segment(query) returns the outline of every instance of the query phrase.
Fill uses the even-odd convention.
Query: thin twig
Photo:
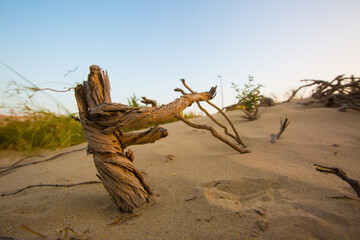
[[[30,232],[43,238],[46,238],[46,236],[42,234],[35,231],[27,226],[23,224],[21,227],[26,230]]]
[[[241,145],[245,148],[246,148],[245,144],[242,142],[237,131],[231,121],[223,111],[218,107],[214,104],[207,100],[206,102],[211,106],[218,110],[221,114],[228,122],[233,130],[236,136],[233,135],[229,133],[227,128],[216,120],[201,106],[199,102],[197,102],[198,107],[214,122],[218,125],[224,129],[225,133],[226,134],[232,137]],[[196,93],[186,84],[185,79],[181,79],[182,84],[192,93]],[[184,92],[182,89],[177,88],[175,91]]]
[[[25,88],[30,90],[33,91],[37,92],[38,91],[46,91],[61,92],[67,92],[73,89],[75,89],[75,87],[69,87],[68,89],[64,90],[57,90],[49,88],[45,88],[31,87],[25,87]]]
[[[105,227],[107,228],[113,225],[117,225],[124,221],[125,220],[127,220],[133,218],[142,214],[143,213],[140,212],[136,213],[124,216],[121,216],[117,218],[112,222]]]
[[[178,114],[174,116],[176,117],[176,118],[182,121],[186,124],[194,128],[200,129],[204,129],[210,131],[212,135],[228,145],[237,151],[241,153],[249,153],[249,151],[240,147],[235,145],[217,133],[211,126],[203,125],[196,124],[189,121],[180,115]]]
[[[183,94],[181,95],[185,95],[184,96],[188,94],[186,93],[185,92],[185,91],[179,88],[175,88],[174,90],[175,92],[179,92]]]
[[[198,197],[196,196],[186,200],[184,201],[187,202],[197,199],[196,198]]]
[[[360,200],[358,199],[354,199],[356,198],[349,197],[345,195],[343,196],[335,196],[329,197],[327,198],[337,199],[341,199],[354,200],[359,202]]]
[[[15,238],[4,236],[0,236],[0,240],[18,240]]]
[[[14,195],[23,191],[30,188],[39,187],[64,187],[66,188],[81,185],[90,184],[94,184],[103,183],[100,181],[88,181],[84,182],[69,184],[44,184],[30,185],[21,189],[15,191],[10,193],[5,193],[1,194],[1,197],[10,196],[10,195]]]
[[[13,167],[17,165],[21,162],[30,158],[37,157],[42,157],[45,155],[39,154],[37,155],[33,155],[27,156],[17,161],[11,165],[9,166],[4,167],[0,167],[0,169],[5,169]]]
[[[228,118],[224,111],[223,111],[215,105],[209,101],[206,101],[207,103],[219,111],[218,112],[223,115],[223,117],[227,120],[234,132],[238,140],[239,144],[240,144],[245,148],[246,148],[245,144],[242,142],[237,131],[234,126],[230,119]]]
[[[271,143],[273,143],[273,144],[277,142],[277,141],[285,130],[290,123],[286,117],[284,122],[283,123],[281,118],[280,120],[280,131],[276,134],[271,134]]]
[[[18,168],[30,165],[37,164],[53,160],[61,156],[71,153],[79,151],[82,151],[86,149],[86,147],[78,149],[77,149],[70,151],[58,154],[54,156],[47,159],[33,162],[23,164],[19,165],[13,165],[6,167],[2,167],[6,169],[1,171],[0,172],[0,176],[5,173],[7,172],[15,169]],[[25,160],[24,158],[23,160]]]
[[[142,97],[143,100],[140,101],[145,104],[150,104],[151,106],[156,108],[157,106],[157,102],[155,100],[149,99],[145,97]]]

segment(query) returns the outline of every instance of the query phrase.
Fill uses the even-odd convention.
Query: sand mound
[[[58,238],[61,229],[69,227],[79,234],[73,237],[95,239],[300,239],[358,239],[360,235],[360,202],[348,184],[333,175],[325,175],[314,170],[313,163],[339,167],[356,179],[360,179],[360,113],[352,111],[341,113],[333,108],[324,108],[320,105],[302,106],[295,103],[288,103],[269,108],[260,108],[260,119],[251,122],[241,118],[243,114],[239,111],[228,113],[251,152],[242,156],[204,131],[192,129],[180,122],[165,125],[170,136],[153,144],[131,147],[135,155],[135,165],[144,172],[144,176],[155,193],[146,209],[137,210],[133,216],[118,211],[101,184],[76,186],[69,188],[42,187],[29,189],[14,195],[0,198],[0,235],[22,239],[43,239],[21,226],[29,228],[51,239]],[[86,146],[82,144],[60,152],[69,152],[56,160],[17,169],[0,177],[0,193],[7,193],[31,184],[48,183],[63,184],[97,180],[95,168],[91,156],[86,156],[85,151],[70,152]],[[280,118],[288,117],[291,123],[277,144],[270,144],[270,134],[279,131]],[[59,152],[26,160],[28,162],[45,159]],[[195,118],[193,122],[211,124],[207,118]],[[2,167],[17,160],[7,157],[7,161],[0,163]],[[354,198],[333,198],[344,196]],[[116,220],[117,224],[107,226]],[[219,120],[222,116],[215,115]]]

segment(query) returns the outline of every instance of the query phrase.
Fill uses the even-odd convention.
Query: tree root
[[[23,191],[27,189],[33,188],[36,187],[64,187],[66,188],[80,185],[91,184],[95,184],[102,183],[99,181],[87,181],[85,182],[76,183],[70,184],[44,184],[30,185],[26,187],[20,189],[10,193],[5,193],[1,194],[1,197],[10,196],[10,195],[14,195]]]

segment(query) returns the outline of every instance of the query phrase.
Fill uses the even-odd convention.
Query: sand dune
[[[351,178],[360,179],[360,114],[354,111],[340,112],[333,108],[324,108],[320,105],[305,106],[294,103],[288,103],[269,108],[260,108],[260,119],[251,122],[242,118],[243,114],[239,111],[230,112],[229,115],[251,153],[241,155],[203,130],[193,129],[180,122],[165,125],[170,136],[153,144],[131,147],[135,155],[135,165],[144,172],[144,176],[155,193],[147,208],[136,210],[133,217],[124,219],[115,225],[107,226],[118,218],[130,215],[118,211],[101,184],[85,185],[68,188],[42,187],[29,189],[17,194],[0,198],[0,235],[20,239],[43,239],[21,226],[27,227],[52,239],[58,238],[61,229],[69,227],[79,235],[69,232],[69,236],[92,239],[360,239],[360,200],[347,183],[333,175],[325,175],[314,170],[313,163],[341,167]],[[48,183],[64,184],[96,180],[96,171],[91,156],[86,156],[85,151],[77,151],[62,156],[55,160],[21,168],[0,176],[0,193],[7,193],[31,184]],[[291,123],[277,144],[270,144],[270,134],[279,131],[280,118],[288,117]],[[67,152],[85,147],[86,143],[25,161],[30,162],[48,158],[61,152]],[[8,165],[16,160],[4,155],[0,166]],[[195,118],[194,122],[212,124],[208,118]],[[344,196],[354,199],[332,198]],[[170,154],[174,155],[173,159],[166,158]],[[222,119],[217,113],[216,118]]]

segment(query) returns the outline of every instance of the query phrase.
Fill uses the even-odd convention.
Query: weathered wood
[[[321,80],[301,80],[310,83],[300,87],[296,90],[293,93],[290,97],[286,102],[288,102],[292,100],[300,89],[313,86],[317,86],[316,87],[311,96],[313,98],[318,100],[328,107],[336,106],[340,107],[338,111],[344,111],[347,109],[351,109],[355,110],[360,111],[360,77],[356,77],[352,76],[348,77],[344,77],[344,75],[340,75],[336,77],[336,78],[329,82]],[[310,101],[302,104],[308,105],[315,101]]]
[[[152,143],[158,140],[167,136],[168,135],[167,130],[158,126],[156,126],[144,132],[132,132],[123,134],[123,136],[118,138],[123,148],[124,147],[125,148],[131,145],[137,145],[149,143]]]
[[[271,140],[270,140],[272,144],[276,143],[277,141],[286,129],[287,127],[290,123],[288,120],[288,118],[285,118],[284,123],[281,118],[280,121],[280,131],[276,134],[271,134]]]
[[[145,97],[142,97],[142,98],[141,102],[145,104],[149,104],[153,107],[157,107],[157,102],[155,100],[149,99]]]
[[[316,164],[314,164],[316,170],[325,173],[329,173],[334,174],[339,177],[343,180],[347,182],[353,189],[356,193],[359,198],[360,196],[360,182],[349,177],[347,175],[342,169],[333,167],[327,167],[322,165]]]
[[[194,128],[200,129],[204,129],[210,131],[212,135],[228,145],[237,151],[241,153],[249,153],[249,150],[241,148],[242,147],[237,146],[226,139],[216,132],[216,130],[210,126],[201,124],[203,125],[193,123],[178,114],[177,116],[176,114],[176,118],[182,121],[186,124]]]
[[[209,92],[190,94],[177,99],[169,104],[159,107],[155,107],[155,102],[144,98],[142,99],[153,105],[153,107],[138,108],[116,103],[111,103],[109,78],[106,72],[102,71],[97,65],[91,65],[88,80],[76,86],[75,91],[75,95],[78,106],[80,119],[88,146],[88,153],[93,154],[94,162],[99,174],[98,175],[106,189],[119,209],[126,212],[130,212],[135,208],[143,206],[147,203],[152,192],[150,188],[142,177],[141,173],[133,164],[134,157],[131,150],[125,152],[125,148],[131,145],[150,143],[167,136],[166,129],[156,126],[144,132],[128,133],[122,132],[126,128],[142,128],[152,124],[156,124],[174,117],[180,113],[188,106],[197,101],[207,101],[214,97],[216,88],[212,88]]]
[[[201,110],[215,123],[219,126],[224,129],[225,134],[233,138],[241,145],[245,148],[246,148],[245,144],[241,140],[239,135],[232,122],[222,110],[214,104],[208,100],[204,102],[206,102],[211,106],[215,108],[227,121],[230,125],[235,135],[235,137],[233,134],[229,133],[227,127],[219,122],[206,111],[201,105],[198,101],[196,102],[200,110]],[[181,79],[181,81],[186,88],[192,93],[194,94],[195,92],[186,84],[185,79]],[[177,88],[173,90],[179,92],[180,92],[184,95],[188,95],[182,89],[178,88]]]

